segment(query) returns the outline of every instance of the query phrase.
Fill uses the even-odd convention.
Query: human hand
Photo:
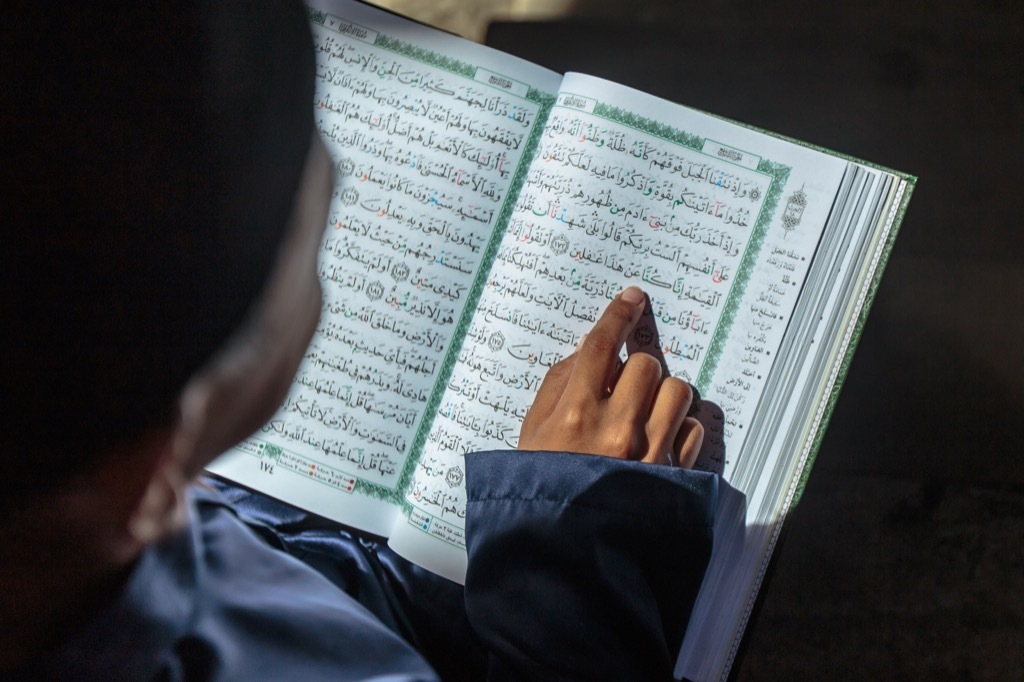
[[[619,359],[620,350],[642,315],[646,298],[640,289],[630,286],[611,302],[604,313],[573,354],[550,368],[523,423],[518,444],[519,449],[575,452],[691,467],[696,459],[703,439],[703,428],[697,420],[686,415],[693,398],[692,388],[686,382],[674,377],[664,377],[660,361],[646,352],[632,353],[624,364]]]

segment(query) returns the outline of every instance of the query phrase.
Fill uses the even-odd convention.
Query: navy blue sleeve
[[[668,679],[710,554],[717,481],[713,475],[588,455],[497,451],[467,455],[469,569],[465,589],[403,559],[382,543],[268,498],[219,482],[214,485],[267,542],[305,561],[358,601],[420,651],[445,680],[564,679],[585,680]]]
[[[465,588],[466,612],[474,631],[488,653],[489,679],[668,680],[711,553],[713,517],[717,492],[716,475],[588,455],[497,451],[467,454],[469,568]]]

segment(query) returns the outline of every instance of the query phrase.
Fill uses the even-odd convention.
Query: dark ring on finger
[[[686,414],[689,417],[694,417],[700,410],[702,406],[702,401],[701,396],[697,388],[692,384],[688,382],[692,392],[692,402]]]

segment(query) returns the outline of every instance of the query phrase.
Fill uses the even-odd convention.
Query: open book
[[[268,425],[210,466],[211,471],[329,518],[387,538],[396,552],[458,582],[465,572],[463,457],[467,452],[515,447],[521,422],[548,367],[572,351],[611,299],[627,285],[638,284],[649,294],[669,370],[696,386],[706,402],[699,415],[707,433],[697,467],[720,471],[725,481],[712,559],[680,656],[676,674],[700,681],[726,675],[783,520],[815,453],[915,179],[670,103],[628,88],[579,74],[559,74],[353,1],[314,0],[310,12],[317,51],[316,123],[336,162],[338,179],[319,265],[326,300],[321,322],[286,401]]]

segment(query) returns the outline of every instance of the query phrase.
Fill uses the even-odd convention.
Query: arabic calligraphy
[[[630,283],[647,288],[662,335],[662,349],[674,374],[688,379],[696,376],[718,324],[765,193],[766,181],[762,176],[615,124],[583,120],[587,115],[554,110],[520,194],[428,439],[424,460],[452,465],[461,455],[474,450],[515,447],[523,418],[547,369],[571,351],[615,295]],[[416,474],[428,478],[421,465]]]
[[[289,393],[277,414],[263,429],[263,435],[316,460],[385,487],[394,488],[407,465],[411,442],[423,415],[513,174],[536,120],[538,105],[464,77],[314,25],[317,56],[314,122],[336,161],[336,181],[318,266],[324,293],[323,317]]]

